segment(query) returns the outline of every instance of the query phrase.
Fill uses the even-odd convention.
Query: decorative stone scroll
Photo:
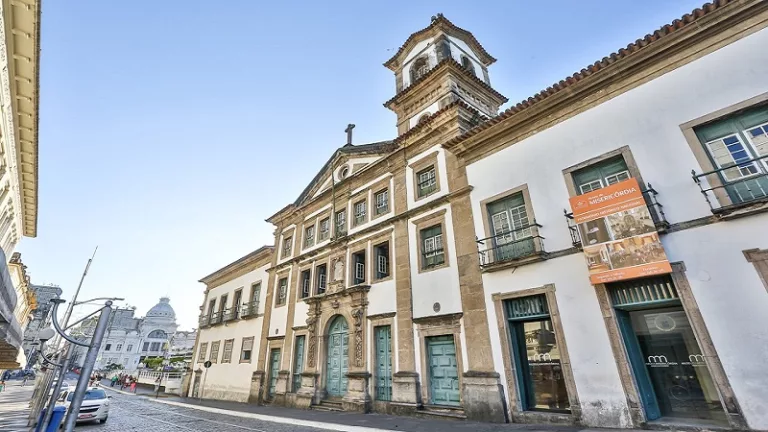
[[[316,338],[316,327],[317,317],[309,317],[306,321],[308,332],[309,337],[308,352],[308,366],[314,369],[315,365]]]
[[[351,314],[354,320],[355,330],[355,364],[358,368],[363,366],[363,347],[362,326],[363,308],[359,308],[354,310]]]

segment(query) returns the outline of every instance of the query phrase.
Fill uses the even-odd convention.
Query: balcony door
[[[503,261],[533,254],[535,250],[529,218],[522,192],[520,192],[487,205],[489,219],[492,230],[494,254],[494,261]]]

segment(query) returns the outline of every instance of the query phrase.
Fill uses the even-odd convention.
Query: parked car
[[[70,391],[68,390],[73,390],[75,389],[66,382],[62,382],[61,388],[61,392]],[[54,381],[51,386],[51,388],[49,392],[49,397],[52,395],[56,387],[57,381]]]
[[[92,387],[87,389],[86,393],[84,397],[77,417],[77,422],[98,421],[104,424],[108,419],[111,396],[107,396],[105,390],[96,387]],[[68,411],[74,395],[74,388],[62,393],[57,402],[57,406],[64,406]]]

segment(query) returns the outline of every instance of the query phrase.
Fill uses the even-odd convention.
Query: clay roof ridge
[[[591,64],[528,98],[519,102],[486,122],[481,124],[450,140],[445,145],[450,146],[469,138],[499,122],[504,120],[519,112],[528,108],[577,82],[598,72],[606,67],[631,55],[667,36],[689,25],[698,19],[737,0],[714,0],[671,22],[637,40]]]
[[[464,67],[453,58],[448,56],[447,58],[443,59],[427,72],[409,85],[401,90],[394,96],[383,104],[385,107],[389,107],[390,104],[410,91],[429,77],[441,69],[444,65],[451,64],[459,68],[464,74],[472,79],[483,88],[489,91],[502,100],[505,104],[508,100],[508,99],[485,82],[477,77],[476,75]]]

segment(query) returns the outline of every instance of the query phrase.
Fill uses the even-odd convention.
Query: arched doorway
[[[348,371],[348,325],[344,317],[339,315],[332,320],[328,328],[328,342],[326,372],[326,390],[329,396],[334,397],[341,397],[346,393],[348,381],[347,375]]]

